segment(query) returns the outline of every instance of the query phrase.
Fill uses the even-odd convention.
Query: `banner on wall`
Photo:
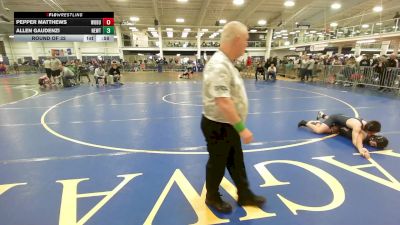
[[[325,49],[325,47],[329,46],[326,44],[318,44],[316,45],[311,45],[310,47],[310,51],[324,51]]]
[[[306,47],[298,47],[294,50],[297,52],[302,52],[306,51]]]
[[[380,56],[381,55],[386,55],[389,48],[390,42],[392,41],[388,40],[390,41],[382,41],[381,48]]]
[[[305,30],[309,29],[311,25],[307,23],[300,23],[296,25],[298,29],[302,29]]]

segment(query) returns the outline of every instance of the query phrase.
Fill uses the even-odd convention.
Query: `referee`
[[[238,190],[238,204],[243,206],[248,205],[261,207],[267,201],[264,197],[256,195],[250,190],[245,168],[241,143],[241,138],[245,144],[250,143],[253,139],[253,133],[245,127],[245,122],[248,112],[248,101],[243,81],[238,71],[234,66],[233,61],[244,54],[249,36],[245,25],[236,21],[232,21],[224,26],[220,41],[221,43],[219,50],[213,55],[205,67],[203,81],[203,116],[201,122],[201,128],[207,144],[207,149],[209,153],[209,158],[206,167],[206,185],[207,193],[205,203],[219,212],[228,213],[232,211],[232,206],[228,203],[222,200],[219,191],[219,186],[225,172],[225,167],[227,168]]]

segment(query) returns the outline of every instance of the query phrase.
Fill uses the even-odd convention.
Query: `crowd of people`
[[[143,60],[134,60],[133,62],[129,62],[120,60],[109,60],[105,61],[94,58],[90,59],[90,61],[83,62],[77,59],[62,62],[56,56],[46,58],[40,66],[44,68],[46,75],[39,78],[39,84],[43,87],[48,87],[54,85],[61,85],[65,87],[68,87],[76,85],[80,83],[82,77],[86,77],[89,83],[91,82],[90,76],[93,75],[94,77],[95,84],[99,86],[111,84],[121,84],[122,72],[131,72],[144,71],[149,69],[152,70],[157,70],[158,66],[165,67],[170,66],[178,68],[182,72],[179,76],[179,78],[185,78],[190,79],[195,71],[201,71],[204,65],[201,61],[197,61],[196,63],[190,59],[184,62],[179,61],[177,58],[151,58]]]
[[[335,83],[343,82],[345,87],[352,85],[350,81],[358,78],[359,82],[363,76],[366,81],[366,76],[373,76],[377,81],[375,86],[379,86],[379,90],[386,91],[391,90],[387,87],[393,86],[395,79],[397,79],[396,75],[400,75],[399,71],[394,70],[400,68],[398,55],[393,53],[389,55],[372,55],[364,54],[359,56],[349,55],[320,55],[286,56],[280,59],[277,57],[271,57],[266,60],[258,60],[254,63],[251,57],[237,63],[239,69],[245,70],[246,75],[251,74],[257,81],[260,74],[267,81],[270,76],[273,81],[278,73],[293,78],[297,77],[300,81],[314,80],[312,79],[321,75],[327,75],[332,77],[326,77],[331,83]],[[339,81],[337,74],[344,76],[344,81]],[[392,71],[390,75],[384,73],[388,71]],[[323,70],[333,69],[333,71],[325,71]],[[323,73],[321,72],[326,72],[331,74]],[[241,66],[245,68],[240,68]]]
[[[74,86],[80,83],[82,77],[86,77],[89,83],[91,82],[90,75],[91,71],[93,71],[95,82],[96,85],[117,84],[121,84],[121,73],[119,69],[120,65],[118,61],[113,61],[110,63],[106,74],[105,68],[108,64],[104,62],[95,60],[90,62],[84,63],[77,59],[66,62],[61,62],[57,57],[53,56],[44,60],[43,66],[47,75],[39,77],[38,83],[42,88],[51,87],[54,85],[61,85],[64,87],[69,87]]]

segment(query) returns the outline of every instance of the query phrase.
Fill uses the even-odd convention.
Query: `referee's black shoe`
[[[206,197],[205,203],[210,207],[218,211],[219,212],[224,213],[228,213],[232,212],[232,206],[228,203],[222,200],[220,196],[216,196],[218,197],[208,198]]]
[[[265,203],[267,201],[265,197],[252,194],[254,195],[243,197],[239,196],[238,203],[241,206],[253,206],[262,207]]]

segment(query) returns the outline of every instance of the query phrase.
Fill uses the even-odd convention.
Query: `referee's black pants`
[[[250,191],[244,163],[243,154],[240,137],[236,130],[230,124],[217,122],[210,120],[203,116],[201,122],[201,128],[207,143],[207,149],[209,153],[209,158],[206,167],[206,180],[207,198],[214,198],[219,196],[219,187],[225,172],[225,167],[226,167],[238,190],[238,195],[242,197],[251,196],[252,192]]]

